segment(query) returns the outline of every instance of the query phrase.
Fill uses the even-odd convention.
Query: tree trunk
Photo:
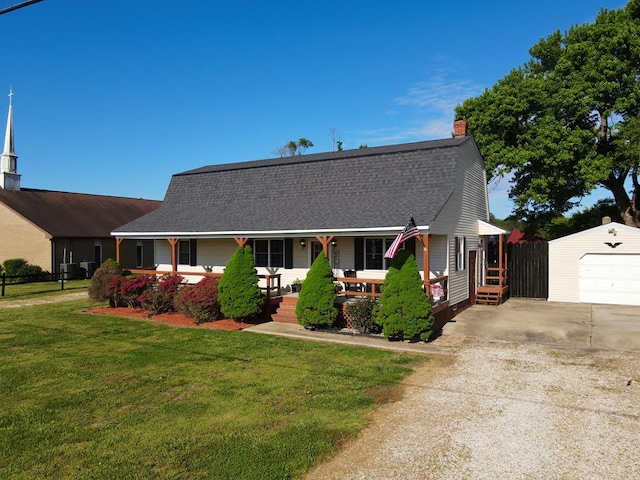
[[[614,173],[611,173],[604,186],[613,193],[614,199],[622,220],[624,224],[635,227],[640,227],[640,216],[637,193],[635,189],[634,190],[632,198],[630,198],[625,188],[624,183],[627,175],[621,175],[620,178],[616,177]],[[634,184],[637,183],[637,177],[632,173]]]

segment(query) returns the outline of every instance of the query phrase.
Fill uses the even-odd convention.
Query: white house
[[[114,230],[112,234],[118,239],[154,240],[157,270],[186,274],[221,273],[238,245],[251,245],[259,275],[279,275],[284,287],[298,278],[303,279],[314,259],[322,251],[330,259],[336,278],[347,277],[347,271],[363,279],[380,280],[384,278],[389,262],[383,255],[412,214],[422,235],[406,242],[404,246],[415,254],[427,291],[431,283],[451,312],[475,302],[477,290],[485,276],[483,247],[488,235],[501,235],[505,231],[489,224],[488,199],[484,164],[473,138],[462,135],[447,139],[219,165],[212,165],[173,175],[162,206],[157,210]],[[364,282],[371,289],[377,283]]]
[[[604,223],[599,226],[554,240],[549,242],[549,301],[633,305],[640,305],[640,229],[617,223]]]

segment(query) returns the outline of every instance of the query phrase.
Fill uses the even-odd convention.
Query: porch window
[[[465,237],[455,237],[455,247],[456,267],[456,271],[460,271],[466,269],[465,261],[466,257],[465,244]]]
[[[254,261],[256,267],[284,267],[284,240],[280,239],[266,240],[268,239],[258,239],[254,241]]]
[[[319,255],[319,254],[323,252],[323,247],[321,243],[316,241],[312,241],[311,244],[311,263],[313,263]]]
[[[365,241],[365,269],[378,270],[388,269],[393,259],[384,258],[384,254],[391,245],[395,239],[395,238],[367,238]],[[406,242],[401,245],[401,248],[406,248]]]
[[[190,240],[180,240],[178,244],[178,265],[190,265]]]

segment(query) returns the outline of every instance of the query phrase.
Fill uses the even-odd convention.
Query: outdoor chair
[[[362,292],[363,288],[362,284],[358,282],[344,282],[344,290],[347,292]],[[349,278],[356,278],[357,274],[356,270],[350,269],[344,271],[344,277]]]

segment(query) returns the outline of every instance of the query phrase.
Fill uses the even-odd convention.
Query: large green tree
[[[469,131],[474,136],[486,163],[488,178],[512,174],[512,183],[509,194],[516,206],[515,213],[533,223],[567,211],[576,206],[582,198],[598,187],[603,187],[610,191],[623,221],[628,225],[640,226],[640,198],[638,194],[638,169],[640,156],[640,0],[630,0],[626,7],[618,10],[601,10],[594,23],[574,26],[563,34],[558,31],[541,40],[530,49],[531,59],[524,65],[515,69],[477,97],[469,99],[456,107],[456,119],[467,119]]]

